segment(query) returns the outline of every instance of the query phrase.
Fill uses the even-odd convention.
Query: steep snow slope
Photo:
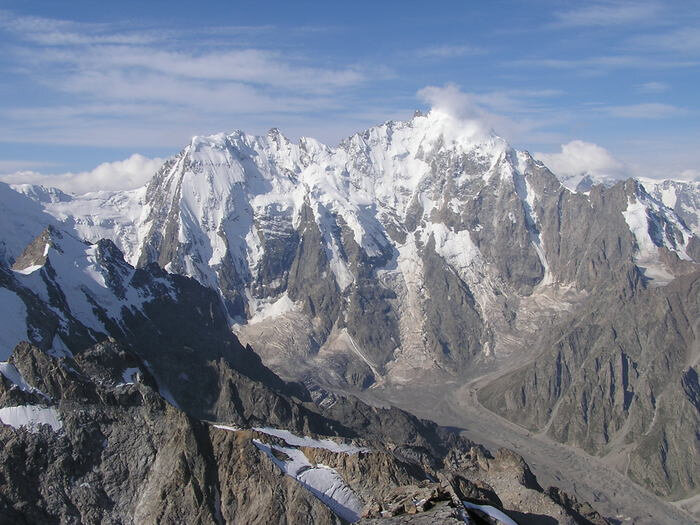
[[[673,210],[679,218],[683,220],[686,226],[692,230],[696,236],[700,235],[700,181],[690,181],[643,179],[639,179],[649,194],[665,206]]]
[[[123,261],[121,254],[110,241],[102,241],[96,244],[90,244],[56,228],[50,227],[31,244],[13,266],[15,280],[23,287],[31,291],[45,303],[53,305],[66,324],[68,314],[96,333],[109,333],[106,323],[121,323],[125,309],[133,313],[141,308],[144,303],[164,294],[174,294],[171,283],[164,279],[155,279],[152,287],[139,287],[131,285],[136,270]]]
[[[0,264],[11,265],[29,243],[48,225],[57,221],[45,211],[42,205],[46,202],[34,191],[26,196],[21,196],[8,185],[0,182],[0,238]],[[35,190],[51,191],[40,187],[26,186]]]

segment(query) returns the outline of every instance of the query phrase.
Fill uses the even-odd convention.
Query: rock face
[[[623,452],[627,461],[626,472],[632,479],[670,497],[681,498],[693,493],[699,481],[700,457],[698,453],[697,430],[700,425],[697,380],[698,353],[697,332],[700,315],[700,271],[677,278],[669,286],[636,291],[629,289],[642,286],[638,283],[621,283],[616,300],[595,298],[576,314],[576,318],[564,321],[536,342],[546,351],[533,363],[490,384],[479,393],[480,401],[490,409],[534,430],[544,430],[555,439],[576,445],[591,453],[613,455]]]
[[[241,442],[169,405],[158,393],[155,379],[148,372],[138,371],[127,383],[122,379],[123,364],[143,364],[142,360],[112,342],[105,342],[88,349],[74,358],[54,359],[33,347],[19,345],[11,360],[28,382],[42,388],[60,415],[61,428],[57,432],[45,425],[32,431],[22,428],[0,427],[3,454],[1,502],[4,523],[87,523],[165,522],[212,523],[239,522],[340,523],[339,519],[313,495],[288,478],[283,478],[256,450],[250,442]],[[35,397],[21,402],[48,402]]]
[[[313,385],[313,391],[383,389],[399,396],[420,381],[441,388],[447,379],[457,383],[487,373],[510,370],[480,392],[481,403],[498,414],[594,454],[606,455],[633,479],[670,498],[697,493],[698,406],[695,278],[700,254],[697,226],[697,185],[629,180],[607,185],[591,183],[571,192],[541,163],[492,134],[481,133],[443,113],[434,111],[405,122],[389,122],[354,135],[333,149],[308,138],[293,144],[275,129],[262,138],[240,132],[195,138],[142,189],[71,197],[35,187],[22,187],[16,197],[33,203],[31,225],[5,244],[4,258],[15,265],[6,288],[21,299],[7,296],[19,318],[32,304],[31,294],[46,302],[37,274],[47,285],[49,307],[32,326],[28,338],[40,348],[55,351],[52,329],[84,346],[115,333],[145,358],[167,395],[196,417],[255,425],[270,413],[280,421],[290,417],[311,430],[314,418],[282,400],[291,395],[308,404],[310,395],[295,382]],[[89,282],[60,283],[59,255],[44,257],[40,244],[23,255],[16,247],[30,242],[40,221],[95,245],[76,245],[89,275],[96,260],[107,262],[101,275],[110,292]],[[257,406],[257,382],[269,383],[280,397]],[[191,387],[206,383],[207,398]],[[196,329],[200,324],[212,328],[205,336]],[[116,246],[125,253],[125,260],[116,260]],[[135,297],[118,291],[138,289]]]

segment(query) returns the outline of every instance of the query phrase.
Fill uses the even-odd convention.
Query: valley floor
[[[634,483],[599,458],[593,457],[572,447],[555,442],[541,434],[535,434],[489,411],[478,402],[476,392],[489,378],[483,377],[464,384],[447,384],[442,392],[436,392],[435,383],[422,389],[414,383],[405,391],[393,391],[372,389],[359,395],[364,401],[376,404],[392,404],[408,411],[419,417],[432,420],[442,425],[454,428],[468,438],[495,450],[500,447],[505,447],[520,453],[529,465],[543,487],[555,485],[583,500],[587,501],[612,522],[622,524],[656,525],[660,524],[683,525],[700,522],[700,510],[695,502],[688,500],[684,508],[695,510],[693,517],[680,508],[662,500]]]

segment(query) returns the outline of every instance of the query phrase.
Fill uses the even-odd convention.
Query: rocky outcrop
[[[56,360],[27,345],[18,346],[12,361],[28,383],[43,390],[49,399],[33,399],[55,406],[62,426],[57,432],[44,425],[35,430],[0,426],[3,455],[0,495],[4,522],[21,523],[118,522],[176,522],[205,523],[244,522],[335,523],[339,520],[318,500],[290,480],[284,479],[259,456],[251,443],[238,443],[223,431],[196,420],[170,405],[159,395],[154,378],[145,370],[138,371],[128,382],[123,382],[123,366],[144,363],[116,343],[106,341],[72,358]],[[220,470],[238,475],[228,475],[222,484]],[[251,462],[248,469],[235,459]],[[230,493],[234,486],[237,500]]]

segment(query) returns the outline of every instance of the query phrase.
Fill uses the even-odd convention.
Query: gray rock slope
[[[700,462],[697,432],[700,425],[698,387],[698,359],[700,355],[697,336],[700,317],[700,271],[675,279],[666,287],[634,291],[641,285],[634,281],[620,285],[615,298],[594,298],[578,311],[574,318],[561,323],[534,343],[545,350],[533,363],[495,381],[480,391],[479,398],[485,406],[535,431],[544,431],[557,440],[576,445],[593,454],[621,456],[622,468],[635,481],[654,488],[659,494],[679,499],[694,493],[699,482]]]
[[[315,441],[307,437],[295,445],[271,434],[269,429],[236,429],[199,420],[166,402],[159,393],[158,381],[145,369],[143,360],[114,340],[105,340],[72,357],[55,358],[27,343],[18,344],[9,362],[30,390],[22,390],[5,378],[0,378],[0,417],[11,424],[0,425],[2,460],[0,464],[0,523],[301,523],[392,522],[392,517],[430,521],[437,512],[457,518],[460,523],[481,517],[481,512],[464,508],[462,501],[506,512],[525,524],[544,518],[561,523],[608,523],[590,507],[554,489],[543,491],[521,458],[503,449],[493,455],[478,445],[450,436],[432,442],[442,451],[437,454],[422,444],[421,432],[436,433],[436,427],[405,416],[401,443],[372,421],[365,438],[350,441],[347,437]],[[304,458],[308,470],[334,474],[334,484],[325,499],[321,492],[324,486],[313,479],[284,475],[279,467],[290,453]],[[37,415],[51,411],[54,422],[38,419]],[[7,415],[20,407],[26,411],[22,418]],[[140,370],[125,379],[123,366]],[[386,419],[386,414],[375,413],[374,420]],[[344,510],[333,504],[340,501],[348,505]],[[348,514],[351,504],[358,512]],[[391,425],[400,424],[392,416]]]

